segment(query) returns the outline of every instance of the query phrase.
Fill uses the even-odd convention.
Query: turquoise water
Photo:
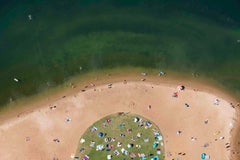
[[[203,76],[213,79],[233,91],[236,95],[240,95],[240,45],[237,41],[240,37],[240,3],[236,1],[202,1],[198,0],[188,1],[183,1],[147,0],[104,0],[100,2],[96,0],[86,0],[50,1],[27,0],[21,1],[0,1],[0,104],[2,105],[9,102],[10,98],[14,100],[19,98],[25,97],[62,83],[67,80],[70,76],[82,74],[92,70],[125,66],[138,66],[191,73],[196,72]],[[19,83],[14,82],[13,77],[20,79]],[[30,14],[32,19],[28,19]]]

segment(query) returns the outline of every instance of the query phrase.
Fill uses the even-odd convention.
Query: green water
[[[166,70],[171,70],[190,73],[195,72],[210,79],[214,79],[237,95],[240,96],[240,43],[236,43],[240,36],[240,2],[232,0],[220,1],[194,0],[190,1],[148,0],[104,0],[100,1],[94,0],[76,0],[60,1],[34,0],[30,1],[24,0],[20,1],[0,1],[0,105],[7,104],[11,96],[12,100],[25,97],[65,82],[70,76],[82,74],[92,70],[125,66],[147,67]],[[21,82],[15,83],[13,77],[19,78]],[[32,21],[27,17],[32,14]]]

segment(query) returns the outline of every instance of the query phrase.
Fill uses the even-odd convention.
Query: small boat
[[[19,79],[15,78],[14,79],[15,82],[19,82]]]
[[[31,22],[32,18],[32,15],[30,14],[29,13],[28,18]]]

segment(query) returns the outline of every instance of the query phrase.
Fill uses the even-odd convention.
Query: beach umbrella
[[[180,91],[185,89],[185,86],[181,85],[182,86],[178,86],[178,90]]]
[[[120,154],[118,150],[114,150],[114,154],[118,156]]]
[[[145,157],[141,157],[141,160],[146,160],[146,158]]]
[[[153,148],[155,148],[159,145],[156,143],[155,143],[153,144]]]
[[[111,155],[107,155],[107,159],[110,160],[112,159],[112,156]]]
[[[91,132],[94,132],[98,130],[99,129],[95,126],[94,126],[91,128]]]
[[[96,151],[103,150],[104,149],[104,145],[102,144],[96,146]]]
[[[159,157],[157,156],[155,156],[150,159],[152,160],[159,160]]]
[[[150,126],[151,124],[151,122],[147,121],[146,122],[146,126]]]
[[[89,160],[89,158],[86,154],[83,158],[83,160]]]
[[[81,138],[80,141],[81,144],[85,143],[85,139]]]
[[[104,134],[102,132],[98,132],[98,135],[99,137],[103,137]]]
[[[124,123],[120,123],[119,126],[121,128],[122,128],[126,125]]]
[[[155,140],[158,141],[164,140],[162,139],[164,138],[160,135],[156,135],[158,136],[155,136]]]
[[[206,154],[205,159],[209,160],[211,158],[209,157],[211,156],[207,155]]]
[[[134,117],[134,122],[138,122],[139,120],[139,118],[138,117]]]
[[[147,137],[145,137],[144,140],[144,142],[149,142],[149,138]]]
[[[161,149],[159,148],[157,148],[157,154],[161,154]]]
[[[201,159],[205,159],[206,155],[207,154],[203,153],[201,155]]]
[[[133,148],[133,144],[128,144],[127,147],[129,148]]]

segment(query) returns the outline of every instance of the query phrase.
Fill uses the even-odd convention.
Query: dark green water
[[[0,1],[0,105],[9,102],[9,98],[15,99],[28,96],[41,91],[49,86],[53,87],[64,82],[71,76],[98,69],[117,67],[127,65],[148,67],[167,70],[172,70],[192,73],[194,71],[217,81],[233,91],[236,95],[240,96],[240,43],[236,43],[240,36],[240,2],[232,0],[221,1],[193,0],[176,1],[166,0],[104,0],[100,2],[96,0],[75,0],[59,1],[51,0],[13,1]],[[14,76],[22,81],[18,83],[13,81]],[[32,14],[32,20],[29,20],[28,14]],[[84,67],[80,72],[79,66]]]

